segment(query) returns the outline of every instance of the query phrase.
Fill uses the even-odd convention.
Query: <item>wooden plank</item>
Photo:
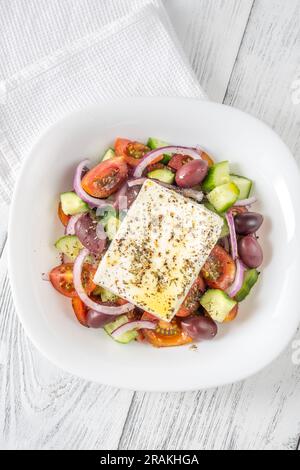
[[[9,214],[8,206],[3,204],[4,205],[0,205],[0,222],[1,220],[0,227],[0,259],[6,241],[7,235],[8,218]]]
[[[222,102],[227,88],[228,83],[238,52],[253,3],[253,0],[174,0],[170,1],[165,0],[164,4],[191,64],[202,86],[211,100]]]
[[[265,371],[251,379],[241,383],[221,388],[198,392],[178,394],[136,394],[133,402],[119,449],[185,449],[189,450],[252,449],[295,449],[297,441],[296,436],[299,430],[294,415],[300,416],[300,407],[299,400],[293,400],[293,406],[290,405],[291,397],[299,396],[300,387],[298,370],[291,362],[291,350],[289,349],[281,358]]]
[[[300,59],[300,0],[289,0],[288,5],[280,0],[256,0],[252,13],[251,20],[241,48],[239,57],[231,79],[224,103],[237,107],[254,115],[270,125],[283,139],[294,153],[296,159],[300,163],[300,71],[299,67]]]
[[[182,394],[136,394],[133,401],[120,444],[121,449],[135,448],[152,449],[297,449],[300,430],[300,369],[292,360],[294,350],[291,345],[282,356],[265,370],[256,376],[241,383],[213,390]],[[297,88],[297,67],[299,63],[299,27],[300,1],[292,0],[287,4],[279,0],[256,0],[247,29],[226,94],[225,102],[246,110],[266,121],[279,133],[295,153],[299,161],[299,104],[292,93]],[[295,339],[300,340],[299,331]]]
[[[7,273],[6,254],[6,247],[0,262],[0,397],[0,449],[113,449],[117,447],[132,398],[132,392],[118,390],[85,381],[70,375],[60,370],[47,361],[35,348],[26,336],[14,310]]]

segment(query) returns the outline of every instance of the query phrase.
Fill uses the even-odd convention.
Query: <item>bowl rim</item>
[[[208,389],[239,382],[255,375],[263,370],[271,363],[276,360],[279,356],[287,347],[296,331],[300,321],[300,310],[298,317],[290,331],[289,337],[277,347],[273,353],[271,359],[267,354],[260,364],[260,365],[249,372],[241,373],[234,379],[211,381],[205,386],[192,384],[183,386],[180,384],[171,387],[152,384],[145,387],[139,383],[135,383],[131,386],[127,384],[121,384],[121,382],[110,377],[108,381],[104,376],[103,381],[92,379],[89,373],[80,373],[71,366],[63,364],[51,355],[50,351],[46,351],[43,347],[38,338],[34,336],[30,324],[23,313],[22,300],[19,294],[16,279],[14,274],[15,264],[13,249],[13,238],[12,234],[14,229],[17,210],[17,202],[19,194],[22,177],[27,170],[34,152],[40,143],[48,134],[52,133],[61,126],[62,122],[80,115],[89,111],[96,110],[104,106],[120,104],[122,106],[139,102],[155,102],[161,106],[163,101],[167,103],[193,102],[199,106],[206,106],[217,109],[220,108],[227,108],[231,112],[242,116],[246,116],[257,123],[267,131],[272,133],[284,146],[287,152],[286,159],[292,167],[300,183],[300,172],[295,160],[287,146],[270,126],[250,114],[228,105],[216,103],[197,98],[173,97],[136,97],[128,98],[114,99],[108,102],[90,105],[69,113],[48,127],[36,140],[22,162],[14,189],[10,207],[8,227],[8,248],[7,252],[8,264],[8,270],[14,305],[19,318],[27,336],[40,353],[51,362],[64,371],[85,379],[91,381],[127,390],[149,392],[176,392],[193,391],[203,389]],[[300,249],[296,256],[300,263]],[[300,197],[300,184],[298,192]],[[300,230],[298,233],[300,239]]]

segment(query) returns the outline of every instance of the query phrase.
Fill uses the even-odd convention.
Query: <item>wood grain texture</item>
[[[293,349],[291,345],[282,356],[263,372],[244,382],[223,388],[200,392],[181,394],[136,394],[133,401],[119,448],[200,449],[296,449],[299,441],[300,427],[300,368],[292,362]],[[234,105],[255,115],[264,120],[278,132],[290,147],[299,162],[299,108],[292,96],[293,84],[297,78],[299,62],[299,24],[300,4],[299,0],[292,0],[287,3],[280,0],[256,0],[254,4],[226,94],[225,103]],[[190,19],[195,22],[194,29],[197,29],[197,19]],[[300,339],[299,331],[296,338]]]
[[[147,394],[137,393],[134,398],[127,424],[120,446],[121,449],[189,449],[193,450],[246,449],[296,449],[299,430],[300,403],[294,398],[299,397],[300,387],[299,373],[291,360],[291,348],[280,359],[273,363],[271,367],[254,377],[244,382],[218,389],[180,394]]]
[[[282,0],[256,0],[253,8],[251,17],[230,82],[224,103],[237,107],[254,115],[270,125],[280,135],[290,148],[299,163],[300,163],[300,60],[300,0],[291,0],[287,3]],[[297,88],[299,92],[296,97]]]
[[[0,339],[0,449],[112,449],[117,447],[126,418],[132,397],[132,392],[122,391],[84,381],[61,371],[46,360],[34,347],[25,334],[14,310],[6,268],[6,247],[0,262],[0,296],[1,300]]]
[[[165,0],[165,6],[192,66],[200,82],[210,99],[214,101],[223,102],[229,80],[239,49],[254,0]]]

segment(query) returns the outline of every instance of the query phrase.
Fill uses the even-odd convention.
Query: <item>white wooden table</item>
[[[208,391],[174,394],[136,393],[118,390],[84,381],[60,371],[45,360],[35,349],[25,335],[15,314],[7,275],[5,221],[7,213],[0,210],[1,227],[0,236],[0,387],[0,448],[54,449],[299,449],[300,423],[300,366],[292,362],[293,344],[268,368],[254,377],[238,384]],[[211,99],[238,107],[264,120],[278,132],[293,152],[296,159],[300,162],[300,0],[165,0],[165,5],[194,70]]]

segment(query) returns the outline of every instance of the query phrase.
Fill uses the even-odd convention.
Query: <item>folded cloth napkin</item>
[[[16,175],[22,159],[30,150],[37,139],[49,126],[70,112],[88,105],[121,97],[140,96],[178,96],[206,98],[186,60],[162,4],[159,0],[53,0],[13,0],[5,1],[0,4],[0,75],[3,79],[0,83],[0,205],[9,204]],[[6,15],[1,12],[2,8],[7,8]]]

